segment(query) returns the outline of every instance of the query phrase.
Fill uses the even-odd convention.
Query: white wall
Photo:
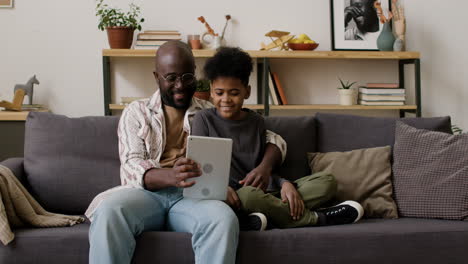
[[[97,19],[94,14],[95,1],[49,0],[38,1],[30,0],[15,0],[15,9],[0,9],[0,99],[11,100],[13,87],[18,83],[25,83],[31,75],[36,74],[41,84],[35,87],[34,102],[48,105],[56,113],[72,116],[103,115],[102,66],[101,50],[108,47],[106,35],[97,29]],[[305,33],[321,44],[317,50],[331,50],[329,0],[300,0],[287,2],[278,0],[235,1],[217,0],[183,1],[134,1],[141,6],[146,20],[144,29],[176,29],[185,34],[203,33],[204,27],[196,18],[202,14],[216,31],[222,31],[225,14],[231,14],[234,20],[227,30],[228,45],[237,45],[245,49],[258,49],[260,42],[269,40],[263,36],[270,29],[288,30],[294,34]],[[465,15],[468,5],[465,1],[406,0],[408,49],[420,51],[422,56],[423,116],[451,115],[454,123],[468,131],[468,120],[462,117],[468,115],[468,78],[464,71],[468,66],[468,56],[464,46],[467,41]],[[375,81],[397,81],[396,62],[354,61],[319,61],[279,60],[273,62],[273,69],[278,71],[286,89],[286,93],[292,103],[337,103],[337,76],[362,82]],[[113,80],[116,84],[114,96],[148,96],[156,88],[151,74],[153,68],[151,59],[114,59]],[[130,0],[109,1],[113,5],[126,7]],[[204,62],[199,61],[199,69]]]

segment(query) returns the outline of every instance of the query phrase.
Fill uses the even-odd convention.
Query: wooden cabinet
[[[367,51],[247,51],[251,57],[256,59],[258,63],[263,63],[263,70],[259,83],[259,90],[263,92],[257,96],[262,97],[263,104],[251,105],[246,106],[252,109],[263,110],[265,115],[269,115],[270,109],[289,110],[289,109],[296,110],[396,110],[400,112],[401,117],[407,112],[415,113],[417,117],[421,116],[421,86],[420,63],[420,52],[389,52]],[[269,105],[269,99],[268,74],[267,70],[271,61],[276,59],[293,59],[316,60],[332,59],[335,60],[393,60],[398,61],[398,74],[400,87],[404,87],[405,79],[405,75],[404,66],[408,64],[414,64],[415,96],[415,105],[391,106],[369,106],[359,105],[345,106],[333,104],[321,104],[299,105],[292,104],[284,105]],[[106,49],[102,51],[103,59],[104,102],[105,115],[111,115],[113,110],[121,110],[125,107],[111,102],[111,85],[110,81],[111,61],[112,57],[128,57],[140,58],[144,57],[151,58],[155,56],[156,50],[115,49],[114,49]],[[216,51],[210,50],[193,50],[195,58],[207,58],[213,56]]]

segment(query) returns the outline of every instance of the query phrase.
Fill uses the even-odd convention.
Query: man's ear
[[[153,71],[153,74],[156,79],[158,79],[158,75],[159,76],[157,72],[155,71]]]
[[[244,98],[244,99],[248,99],[250,97],[251,91],[251,87],[252,86],[248,85],[246,87],[246,92],[247,92]]]

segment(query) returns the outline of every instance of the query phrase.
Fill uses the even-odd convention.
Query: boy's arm
[[[279,148],[275,144],[268,143],[266,147],[265,153],[262,160],[260,164],[250,172],[247,175],[244,179],[238,182],[244,186],[250,186],[257,187],[265,191],[269,184],[270,177],[272,172],[275,167],[281,164],[282,160],[282,154]]]
[[[191,135],[200,136],[209,136],[207,125],[202,115],[203,115],[202,112],[197,112],[199,113],[196,113],[192,121],[191,126]]]

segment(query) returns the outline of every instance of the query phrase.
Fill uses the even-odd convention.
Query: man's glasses
[[[172,85],[175,84],[178,79],[180,80],[182,84],[187,85],[193,84],[194,83],[196,79],[194,74],[190,73],[185,73],[181,75],[173,74],[169,74],[166,76],[162,76],[166,82],[167,82]]]

